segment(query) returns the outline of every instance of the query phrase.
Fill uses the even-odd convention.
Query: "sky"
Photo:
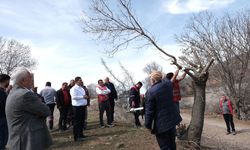
[[[22,43],[31,47],[31,54],[38,62],[36,69],[32,71],[35,77],[35,86],[38,86],[38,92],[42,89],[47,81],[51,81],[54,88],[58,90],[63,82],[68,82],[77,76],[81,76],[85,84],[96,83],[98,79],[102,79],[109,75],[101,63],[103,57],[107,64],[117,76],[121,76],[121,70],[119,66],[119,61],[133,74],[135,81],[143,81],[147,75],[143,72],[143,68],[149,63],[153,61],[159,64],[164,68],[164,72],[174,71],[175,67],[170,65],[170,61],[152,47],[147,47],[137,48],[136,44],[132,45],[126,50],[117,53],[111,58],[104,53],[104,49],[105,45],[97,41],[93,40],[93,36],[82,32],[82,25],[80,19],[84,16],[84,12],[89,12],[89,0],[0,0],[0,36],[9,39],[14,39]],[[192,15],[204,11],[208,11],[220,15],[229,12],[236,12],[250,7],[250,0],[153,0],[132,0],[132,7],[136,14],[141,24],[149,31],[154,34],[157,39],[158,44],[167,52],[177,57],[181,55],[180,48],[176,42],[175,36],[181,33],[185,25]]]

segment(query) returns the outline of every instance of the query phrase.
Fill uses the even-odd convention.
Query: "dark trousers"
[[[179,114],[180,114],[180,109],[179,102],[176,102],[174,103]]]
[[[62,107],[60,110],[59,108],[60,113],[59,122],[59,129],[62,130],[66,130],[67,128],[66,124],[67,126],[67,118],[69,107],[70,106],[66,106]]]
[[[134,112],[135,124],[137,127],[140,126],[141,126],[141,124],[139,120],[140,113],[141,112],[137,110],[137,111]]]
[[[83,137],[83,128],[85,117],[85,109],[86,111],[85,107],[87,106],[73,106],[74,121],[73,125],[73,129],[74,139],[76,140],[78,138]]]
[[[6,118],[0,118],[0,150],[4,150],[8,140],[8,131],[7,122]]]
[[[83,128],[86,129],[87,128],[87,124],[88,114],[88,107],[85,107],[85,119],[84,117],[85,121],[84,119],[84,124]]]
[[[227,132],[231,133],[230,132],[232,131],[233,133],[235,130],[233,119],[233,115],[231,114],[223,114],[224,119],[227,127]],[[230,125],[231,127],[232,130],[230,130]]]
[[[73,125],[74,115],[73,110],[73,106],[69,106],[69,108],[67,118],[67,122],[69,126]]]
[[[176,130],[174,126],[173,128],[172,128],[169,130],[165,132],[160,134],[156,134],[156,138],[161,150],[176,150],[176,146],[175,139]]]
[[[48,119],[49,122],[49,128],[52,129],[53,129],[53,121],[54,117],[53,116],[55,105],[55,103],[51,104],[47,104],[47,105],[49,108],[51,113],[49,117],[48,116],[49,120]]]
[[[111,113],[111,122],[115,121],[114,120],[114,111],[115,103],[114,99],[110,99]]]
[[[109,100],[105,100],[107,101],[101,102],[99,104],[99,115],[100,125],[103,126],[104,126],[103,117],[104,112],[106,111],[107,120],[107,124],[109,124],[110,126],[111,122],[111,108]]]

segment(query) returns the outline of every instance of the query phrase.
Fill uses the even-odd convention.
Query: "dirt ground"
[[[84,132],[85,135],[88,136],[85,141],[79,142],[74,142],[73,139],[72,127],[68,130],[64,132],[60,133],[57,129],[51,131],[52,139],[53,137],[54,144],[50,149],[71,150],[77,150],[81,149],[88,150],[113,150],[117,149],[126,150],[157,150],[159,149],[154,136],[147,132],[145,128],[134,128],[132,123],[130,124],[122,122],[114,122],[115,126],[111,128],[105,127],[107,128],[100,128],[99,123],[98,109],[96,105],[92,105],[89,109],[88,127]],[[106,118],[105,113],[103,118]]]
[[[68,130],[64,132],[60,132],[56,129],[51,131],[51,134],[53,138],[54,144],[50,149],[74,150],[78,149],[93,150],[114,150],[118,149],[125,150],[159,150],[159,148],[154,135],[150,134],[145,128],[134,128],[132,123],[121,122],[117,120],[115,123],[115,127],[111,128],[105,128],[103,129],[99,127],[98,114],[98,109],[96,105],[92,105],[89,109],[88,127],[84,132],[85,135],[88,136],[85,141],[79,142],[74,142],[72,134],[72,127]],[[208,114],[205,117],[204,128],[202,136],[202,145],[201,149],[226,150],[245,150],[250,149],[250,122],[240,121],[235,119],[235,123],[237,134],[235,135],[226,135],[226,129],[224,121],[220,116]],[[191,111],[189,110],[182,110],[181,114],[183,118],[183,123],[189,124]],[[190,147],[186,146],[185,141],[177,141],[177,150],[191,149]]]
[[[248,121],[236,120],[238,119],[234,118],[234,122],[237,135],[231,135],[233,134],[226,135],[226,125],[222,116],[223,115],[207,114],[205,116],[202,138],[202,144],[215,149],[232,150],[249,150],[250,148],[250,122]],[[183,122],[188,124],[191,118],[191,112],[188,110],[184,110],[181,114],[183,118]]]

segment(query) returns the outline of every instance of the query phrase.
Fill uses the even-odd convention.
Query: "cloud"
[[[208,10],[211,9],[224,7],[234,2],[236,0],[184,0],[173,0],[171,1],[165,2],[164,6],[167,12],[168,12],[172,14],[179,14],[196,13],[202,11]]]

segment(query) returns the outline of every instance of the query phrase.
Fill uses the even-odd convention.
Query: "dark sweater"
[[[140,107],[140,93],[139,89],[135,86],[133,86],[130,90],[130,94],[129,99],[130,107],[133,107],[132,104],[133,103],[134,103],[134,108],[136,108]]]
[[[6,103],[7,95],[4,89],[2,88],[0,88],[0,118],[5,118],[6,116],[5,111],[5,107]]]
[[[117,92],[115,88],[113,83],[109,82],[110,83],[105,83],[105,86],[112,91],[111,92],[109,95],[110,100],[118,99],[117,98]]]

